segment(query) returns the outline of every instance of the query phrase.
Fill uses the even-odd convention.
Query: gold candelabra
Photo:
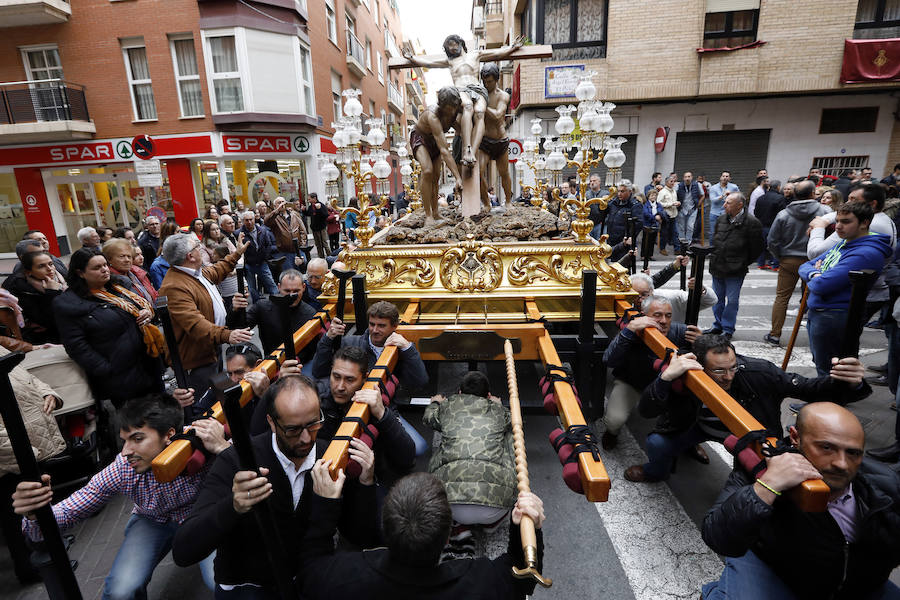
[[[421,209],[423,206],[421,199],[421,192],[418,185],[419,179],[421,172],[421,165],[415,159],[411,159],[410,162],[411,173],[407,183],[405,180],[403,186],[409,200],[409,207],[411,213]]]
[[[559,195],[559,187],[554,187],[551,193],[554,200],[560,203],[561,210],[572,210],[574,217],[571,224],[576,243],[586,243],[590,241],[590,233],[594,226],[593,222],[590,218],[590,206],[597,205],[602,210],[606,208],[609,201],[616,195],[616,187],[609,187],[609,195],[586,199],[589,178],[592,169],[598,167],[606,152],[584,147],[581,151],[581,160],[571,159],[566,159],[565,166],[570,168],[575,167],[579,181],[579,194],[574,198],[563,199]]]
[[[340,211],[341,219],[345,218],[347,214],[354,214],[357,218],[357,228],[350,228],[357,240],[360,248],[371,248],[371,240],[376,230],[369,226],[370,215],[374,213],[379,216],[383,207],[387,204],[388,196],[382,193],[378,198],[378,202],[373,205],[370,201],[372,195],[365,191],[365,186],[372,176],[372,171],[362,169],[360,160],[354,160],[347,164],[337,164],[338,169],[353,180],[359,208],[350,206],[346,207],[337,207],[337,196],[332,196],[331,201],[333,207]]]

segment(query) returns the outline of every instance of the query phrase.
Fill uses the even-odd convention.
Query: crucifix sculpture
[[[414,67],[449,68],[453,81],[461,102],[460,114],[453,124],[462,142],[461,155],[458,160],[462,168],[457,170],[461,180],[456,183],[462,187],[461,210],[463,216],[471,216],[481,211],[481,202],[479,164],[477,153],[484,134],[484,116],[489,100],[489,93],[479,79],[481,62],[508,59],[542,58],[552,56],[552,48],[548,46],[523,46],[521,38],[512,45],[494,49],[482,50],[478,49],[468,50],[464,41],[457,34],[446,37],[443,45],[445,56],[437,55],[414,56],[408,49],[403,50],[403,59],[390,59],[389,69]],[[441,169],[436,164],[429,174],[423,169],[421,185],[423,192],[423,201],[426,205],[426,217],[433,217],[426,222],[432,223],[437,214],[436,207],[437,180]],[[430,215],[427,206],[431,199],[424,196],[425,189],[433,189],[435,208]],[[438,108],[433,107],[428,110],[437,114]],[[432,181],[423,181],[430,176]]]

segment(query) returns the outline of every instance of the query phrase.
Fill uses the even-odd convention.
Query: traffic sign
[[[153,141],[149,136],[143,135],[137,135],[132,142],[132,148],[135,156],[145,160],[152,158],[155,154],[155,145]]]
[[[509,144],[508,152],[508,156],[509,162],[513,163],[516,162],[521,155],[523,151],[523,147],[522,142],[516,139],[510,139]]]

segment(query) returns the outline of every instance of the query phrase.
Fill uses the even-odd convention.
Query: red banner
[[[514,112],[521,102],[521,87],[520,76],[521,65],[517,65],[514,72],[509,110]]]
[[[20,168],[14,170],[16,180],[28,228],[42,231],[48,239],[51,251],[56,257],[60,255],[56,232],[51,214],[40,168]]]
[[[854,83],[888,81],[900,80],[900,38],[868,40],[860,39],[846,39],[845,44],[843,64],[840,78],[842,83]]]

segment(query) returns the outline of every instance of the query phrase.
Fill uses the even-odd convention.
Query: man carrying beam
[[[170,396],[157,394],[127,401],[117,413],[123,445],[122,451],[111,464],[95,475],[85,486],[51,507],[60,529],[67,529],[98,512],[117,494],[128,496],[134,501],[134,508],[125,529],[125,536],[104,584],[103,600],[114,600],[146,597],[146,588],[156,567],[168,552],[180,522],[185,520],[208,469],[192,475],[183,474],[166,483],[157,482],[150,470],[152,461],[182,428],[183,412],[180,403]],[[41,532],[32,516],[37,509],[50,503],[53,494],[49,475],[43,475],[41,483],[29,481],[20,482],[13,496],[13,506],[16,513],[24,516],[23,531],[33,540],[41,540]],[[224,427],[212,418],[193,422],[194,430],[208,452],[219,454],[230,445],[224,440]],[[197,558],[204,581],[211,590],[213,586],[211,551]],[[180,401],[191,395],[187,390],[176,390]]]
[[[198,495],[191,512],[177,533],[172,547],[175,563],[184,566],[197,562],[215,550],[216,598],[271,598],[275,592],[276,570],[296,571],[301,539],[312,521],[311,509],[312,485],[310,471],[328,444],[316,438],[324,420],[314,382],[302,375],[291,375],[280,379],[268,389],[274,400],[269,404],[268,419],[270,431],[252,438],[253,450],[260,467],[260,473],[239,470],[237,451],[230,447],[218,458]],[[351,541],[365,546],[373,544],[376,538],[376,503],[373,468],[374,458],[369,447],[355,438],[350,444],[350,458],[361,465],[361,474],[358,480],[347,483],[343,502],[339,508],[340,529]],[[249,513],[255,505],[267,500],[288,549],[280,564],[270,564],[256,523]]]
[[[653,482],[667,479],[675,458],[683,451],[707,440],[723,441],[730,433],[723,423],[691,392],[672,383],[689,370],[702,370],[720,387],[727,392],[764,426],[768,434],[780,439],[782,429],[780,405],[787,396],[809,401],[833,401],[843,404],[867,397],[872,389],[863,379],[865,369],[857,358],[833,359],[830,375],[808,379],[800,375],[785,372],[771,362],[736,354],[734,347],[724,335],[706,334],[693,342],[694,352],[673,357],[668,366],[643,393],[638,406],[641,416],[648,418],[658,417],[656,428],[647,438],[648,463],[630,466],[625,472],[626,479],[635,482]]]
[[[791,451],[771,456],[766,461],[766,471],[755,478],[739,467],[732,472],[721,494],[703,521],[702,538],[713,550],[727,557],[722,578],[703,587],[702,599],[712,600],[743,598],[792,599],[796,598],[883,599],[900,597],[900,589],[887,579],[900,562],[900,475],[889,467],[863,458],[864,430],[855,416],[845,408],[825,401],[804,406],[790,432]],[[831,490],[826,512],[805,513],[782,494],[805,480],[822,478]]]

